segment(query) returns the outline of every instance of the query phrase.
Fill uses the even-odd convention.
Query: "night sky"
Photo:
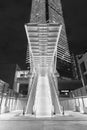
[[[25,23],[29,22],[30,10],[31,1],[29,0],[0,0],[0,62],[14,63],[18,63],[24,65],[22,64],[26,61],[25,60],[26,55],[25,55],[27,43],[27,39],[25,31],[24,26]]]
[[[87,47],[87,1],[85,0],[62,0],[62,4],[63,12],[65,23],[67,35],[68,41],[70,48],[70,50],[74,52],[76,54],[84,53],[86,51]]]
[[[13,68],[9,69],[9,65],[19,64],[22,70],[26,68],[25,61],[26,57],[27,39],[24,27],[24,24],[29,22],[30,16],[31,4],[31,0],[0,0],[0,79],[1,77],[4,81],[4,76],[2,76],[3,74],[7,76],[7,78],[10,73],[10,71],[13,72],[12,69]],[[62,0],[62,5],[63,13],[65,24],[68,42],[69,44],[70,50],[76,54],[79,54],[85,52],[87,48],[87,7],[86,0]],[[11,79],[10,78],[6,79],[5,77],[5,79],[8,83]]]

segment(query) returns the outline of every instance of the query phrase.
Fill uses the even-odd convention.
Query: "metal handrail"
[[[37,75],[35,76],[34,77],[34,78],[32,82],[34,84],[30,84],[32,85],[29,91],[28,97],[29,96],[28,102],[26,107],[26,111],[27,111],[28,103],[29,103],[32,92],[33,88],[35,88],[37,81],[36,83],[37,79]],[[35,98],[35,97],[34,96],[34,98]]]
[[[51,81],[51,84],[53,84],[54,87],[53,88],[54,88],[55,95],[57,100],[57,102],[59,104],[59,108],[61,113],[62,113],[62,109],[61,108],[62,108],[61,105],[59,104],[59,101],[58,101],[58,93],[57,93],[57,88],[56,88],[55,82],[51,73],[51,75],[50,78],[51,80],[48,80]],[[52,81],[53,80],[53,82]],[[54,82],[54,83],[53,83]]]

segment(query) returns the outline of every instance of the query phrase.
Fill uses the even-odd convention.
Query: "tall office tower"
[[[66,77],[68,75],[70,77],[72,77],[71,64],[71,59],[69,50],[68,45],[66,34],[64,22],[63,17],[62,11],[61,4],[60,0],[32,0],[32,4],[31,13],[30,23],[37,23],[41,24],[46,23],[57,23],[62,24],[62,29],[60,35],[59,42],[57,46],[57,53],[55,57],[57,58],[56,62],[58,62],[55,64],[60,64],[57,66],[59,73],[60,71],[61,75]],[[29,60],[29,59],[28,55],[27,58],[27,64]],[[64,68],[65,66],[65,70]]]
[[[57,53],[57,57],[61,59],[62,60],[67,61],[65,62],[70,62],[71,64],[71,59],[69,51],[67,39],[66,35],[64,22],[63,17],[62,11],[61,4],[60,0],[47,0],[48,14],[49,15],[48,18],[49,22],[52,23],[61,23],[62,24],[62,28],[59,40],[58,48],[56,49],[58,49]]]
[[[59,114],[62,112],[61,109],[57,93],[58,89],[57,83],[57,79],[55,75],[57,62],[57,57],[62,60],[70,63],[70,56],[66,36],[64,23],[62,15],[61,4],[59,0],[32,0],[32,5],[31,12],[30,23],[26,24],[25,27],[28,40],[28,61],[30,64],[30,69],[32,73],[32,76],[30,81],[29,96],[28,102],[27,104],[26,113],[30,114],[33,110],[33,112],[37,117],[49,117],[55,114]]]
[[[61,1],[59,0],[47,0],[47,7],[46,5],[48,13],[47,14],[47,20],[50,22],[57,23],[55,22],[62,23],[62,28],[59,40],[59,43],[57,47],[57,64],[56,66],[57,68],[58,73],[59,71],[60,77],[64,77],[73,78],[72,65],[71,58],[69,50],[68,45],[66,34],[64,22],[63,17],[62,9],[61,5]]]
[[[46,23],[46,0],[32,0],[32,4],[31,13],[30,23],[40,23],[38,24],[42,23],[40,24],[45,23]]]

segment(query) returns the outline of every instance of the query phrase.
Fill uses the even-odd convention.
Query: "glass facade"
[[[66,34],[64,21],[63,16],[61,4],[61,1],[59,0],[32,0],[32,5],[31,12],[30,23],[37,24],[42,24],[51,23],[55,24],[59,23],[57,24],[62,24],[62,29],[61,31],[59,40],[57,46],[57,50],[56,57],[57,61],[56,63],[56,67],[59,72],[61,76],[70,77],[72,78],[72,67],[71,58],[68,45]],[[31,55],[30,57],[27,51],[28,56],[27,57],[27,61],[30,61],[31,57],[30,59]],[[63,69],[62,65],[63,65],[65,69]],[[29,48],[28,51],[30,51]]]
[[[57,57],[61,59],[62,60],[63,60],[67,62],[71,62],[71,60],[69,51],[67,39],[66,34],[64,22],[63,17],[62,11],[61,4],[60,0],[49,0],[48,4],[49,8],[49,22],[54,23],[61,23],[62,24],[62,28],[59,40],[59,42],[57,50]]]

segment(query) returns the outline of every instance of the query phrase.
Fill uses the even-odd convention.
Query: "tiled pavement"
[[[35,116],[27,115],[23,115],[23,111],[21,110],[16,110],[18,111],[14,111],[9,113],[4,113],[0,115],[0,120],[15,120],[15,119],[20,120],[58,120],[62,121],[60,120],[65,121],[63,120],[69,121],[67,120],[71,121],[69,120],[73,121],[71,120],[76,121],[74,120],[82,121],[80,120],[84,121],[85,120],[86,122],[87,118],[87,114],[82,114],[78,112],[68,111],[66,111],[64,115],[57,115],[51,118],[38,118],[36,119]]]
[[[87,130],[87,115],[85,114],[81,114],[77,112],[66,111],[64,116],[59,115],[55,117],[49,118],[40,118],[36,119],[35,117],[29,117],[29,115],[24,115],[23,116],[22,111],[15,111],[13,112],[0,115],[0,130]]]

